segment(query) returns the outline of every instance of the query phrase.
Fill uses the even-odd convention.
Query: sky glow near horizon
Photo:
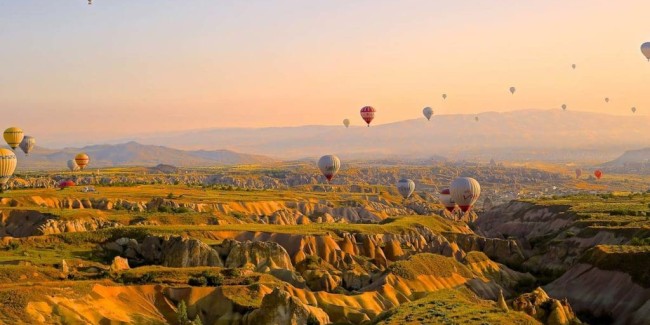
[[[40,138],[50,135],[62,139],[83,135],[89,139],[121,138],[127,135],[202,128],[290,126],[318,124],[334,125],[349,117],[355,126],[363,124],[358,111],[364,105],[373,105],[378,111],[375,123],[381,124],[421,117],[423,107],[431,106],[437,114],[474,114],[486,111],[507,111],[523,109],[559,109],[563,103],[570,109],[628,116],[633,105],[641,116],[650,113],[650,65],[640,53],[639,45],[650,40],[647,15],[650,10],[649,1],[498,1],[459,1],[442,3],[435,1],[252,1],[94,0],[90,7],[85,0],[0,0],[0,113],[6,126],[15,125]],[[514,96],[507,91],[510,86],[518,87]]]

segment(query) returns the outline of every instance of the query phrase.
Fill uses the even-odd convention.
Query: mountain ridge
[[[41,168],[45,169],[66,168],[66,162],[80,152],[86,152],[91,158],[90,168],[97,167],[140,166],[154,166],[160,164],[166,164],[181,167],[201,167],[217,165],[258,164],[275,162],[276,160],[265,156],[240,153],[229,150],[183,150],[157,145],[149,145],[141,144],[135,141],[132,141],[120,144],[100,144],[87,146],[80,148],[67,147],[62,149],[51,149],[36,147],[28,156],[17,150],[16,152],[19,160],[18,169],[28,169]]]

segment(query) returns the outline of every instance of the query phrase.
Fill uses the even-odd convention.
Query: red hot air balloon
[[[602,175],[603,174],[601,170],[596,170],[594,173],[594,174],[597,179],[601,179]]]
[[[376,110],[373,107],[369,106],[365,106],[360,110],[360,114],[363,119],[368,125],[369,128],[370,124],[374,118]]]
[[[59,183],[59,188],[62,190],[69,187],[75,186],[75,183],[73,181],[69,180],[64,180]]]

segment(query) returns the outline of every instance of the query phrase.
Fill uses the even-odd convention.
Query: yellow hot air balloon
[[[7,143],[12,149],[16,149],[20,144],[24,138],[24,134],[22,129],[15,127],[10,127],[3,132],[4,139]]]
[[[84,153],[80,153],[75,156],[75,161],[81,170],[82,170],[88,165],[90,160],[88,155]]]
[[[3,192],[6,185],[9,180],[13,174],[17,165],[17,161],[15,153],[8,149],[0,148],[0,192]]]

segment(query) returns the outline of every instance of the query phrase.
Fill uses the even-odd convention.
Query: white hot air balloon
[[[455,179],[452,183],[450,187],[450,191],[451,197],[458,205],[463,212],[467,212],[474,204],[478,200],[481,191],[479,183],[475,179],[467,177],[461,177]]]
[[[648,61],[650,61],[650,42],[646,42],[641,45],[641,51],[644,56],[645,56]]]
[[[80,168],[74,159],[71,159],[67,161],[67,166],[69,170],[75,172],[73,171],[78,171]]]
[[[333,178],[338,172],[340,168],[340,160],[337,156],[331,155],[328,155],[321,157],[318,163],[318,166],[323,175],[325,176],[329,183]]]
[[[517,89],[513,86],[514,87],[510,87],[509,90],[511,94],[514,94],[516,90]]]
[[[16,156],[14,152],[8,149],[0,148],[0,192],[3,192],[5,187],[9,180],[12,176],[15,170],[17,165],[17,161]]]
[[[30,136],[24,136],[23,139],[19,145],[19,146],[23,152],[27,155],[32,150],[35,145],[36,141],[34,137]]]
[[[408,179],[401,179],[397,184],[397,188],[401,196],[405,199],[409,198],[413,193],[415,189],[415,184],[412,180]]]
[[[343,125],[347,128],[349,128],[350,124],[350,120],[348,119],[344,119],[343,121]]]
[[[452,212],[456,209],[457,206],[453,199],[452,200],[451,194],[449,189],[444,189],[439,193],[439,198],[441,202],[447,211]]]
[[[423,115],[428,119],[426,120],[430,120],[434,113],[433,109],[430,107],[425,107],[423,110]]]

